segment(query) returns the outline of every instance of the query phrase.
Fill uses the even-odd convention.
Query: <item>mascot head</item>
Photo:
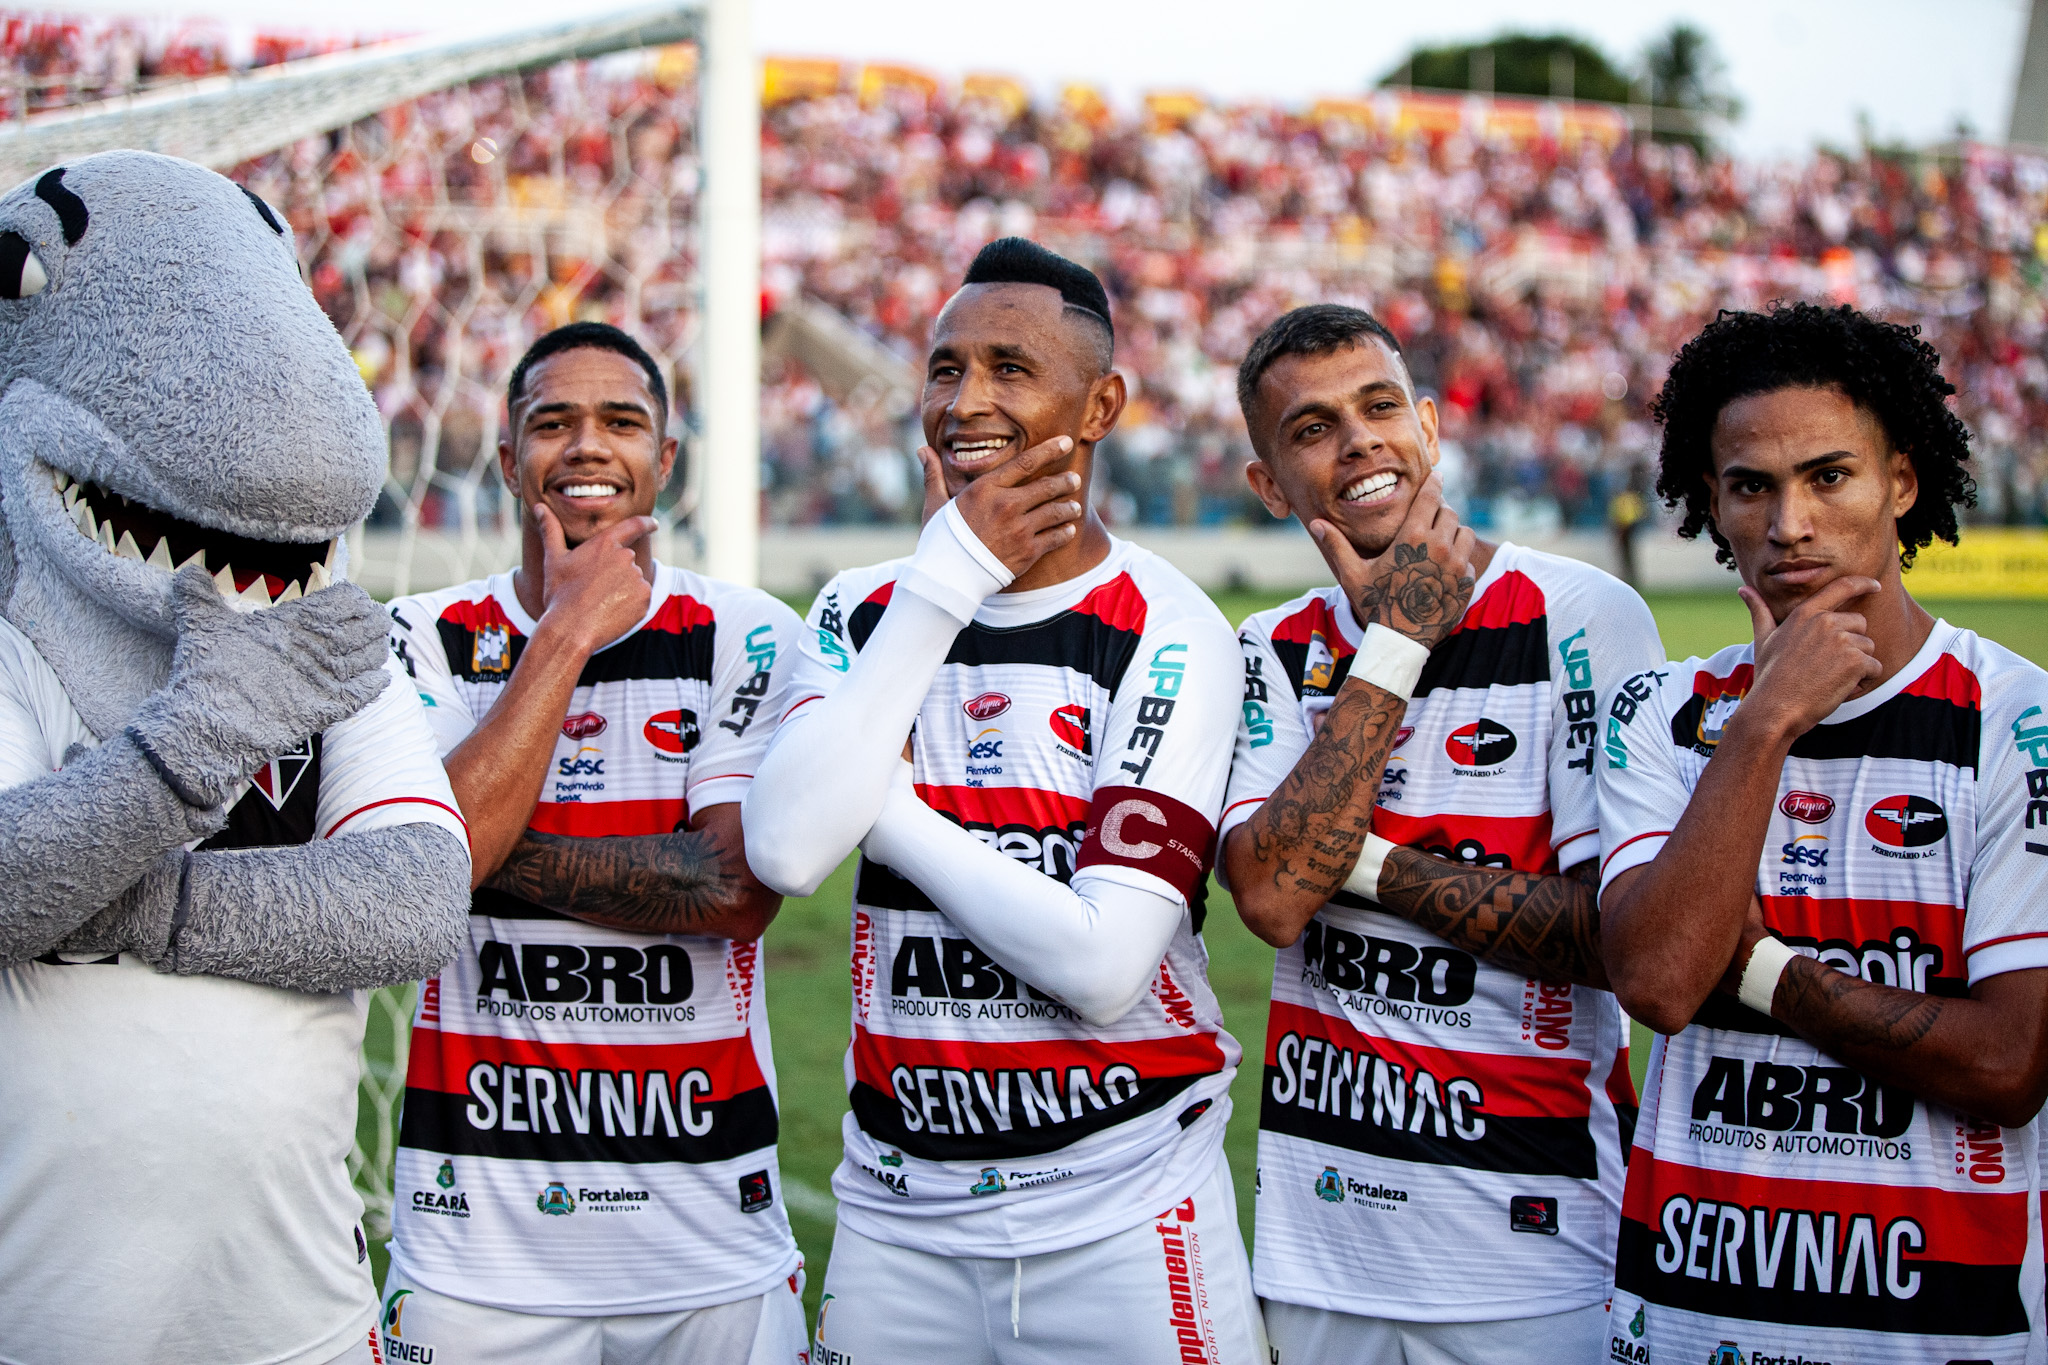
[[[253,610],[322,586],[339,571],[340,536],[374,507],[387,458],[377,411],[345,346],[301,279],[289,225],[264,202],[219,174],[173,157],[117,150],[45,171],[0,197],[0,613],[37,643],[72,695],[111,684],[129,706],[159,678],[170,648],[170,575],[198,555],[236,605]],[[104,650],[141,650],[140,675],[121,683],[129,662]],[[106,733],[109,705],[80,706],[94,730]]]

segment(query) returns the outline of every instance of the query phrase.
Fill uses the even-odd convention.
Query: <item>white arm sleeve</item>
[[[1078,871],[1068,886],[1002,854],[922,803],[909,782],[909,765],[898,761],[899,776],[863,847],[868,856],[910,879],[988,954],[1021,979],[1069,1006],[1095,1027],[1108,1027],[1128,1012],[1147,990],[1184,914],[1182,900],[1132,885],[1097,868]]]
[[[775,736],[741,805],[748,863],[762,882],[787,896],[810,896],[866,834],[880,813],[906,737],[956,636],[982,600],[1006,584],[982,562],[988,556],[965,525],[950,504],[924,528],[916,555],[899,578],[881,620],[840,679],[814,701],[794,707]]]

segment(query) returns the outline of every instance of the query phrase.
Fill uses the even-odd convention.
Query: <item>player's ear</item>
[[[668,437],[663,440],[657,468],[657,490],[662,489],[666,487],[673,473],[678,458],[679,446],[678,438]]]
[[[1894,450],[1889,457],[1891,467],[1887,471],[1891,484],[1892,515],[1895,520],[1904,516],[1917,503],[1918,489],[1917,470],[1908,454]]]
[[[514,444],[510,439],[501,439],[498,445],[498,460],[502,478],[507,489],[516,499],[520,492],[520,483],[518,475],[517,456]]]
[[[1263,458],[1255,458],[1247,463],[1245,470],[1249,485],[1273,518],[1284,520],[1294,514],[1291,505]]]
[[[1428,396],[1420,396],[1415,404],[1424,443],[1432,469],[1440,463],[1441,455],[1439,444],[1439,412],[1434,399]]]
[[[1113,369],[1092,383],[1087,401],[1087,407],[1078,440],[1092,445],[1104,439],[1115,427],[1128,401],[1126,382],[1120,372]]]

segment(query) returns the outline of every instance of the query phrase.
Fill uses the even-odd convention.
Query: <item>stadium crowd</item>
[[[1114,523],[1202,525],[1264,520],[1239,471],[1248,451],[1230,380],[1250,336],[1285,308],[1315,299],[1368,305],[1402,337],[1416,380],[1441,398],[1452,495],[1475,524],[1516,535],[1604,524],[1620,495],[1639,491],[1656,436],[1646,409],[1677,344],[1720,310],[1794,297],[1840,301],[1921,325],[1941,351],[1976,441],[1981,520],[2032,523],[2048,519],[2048,162],[1969,142],[1927,153],[1821,150],[1800,162],[1762,163],[1621,136],[1621,120],[1569,122],[1533,103],[1380,95],[1292,109],[1171,97],[1121,111],[1080,87],[1049,103],[995,77],[948,86],[899,69],[788,62],[780,90],[772,61],[763,127],[765,310],[806,295],[831,305],[914,367],[935,310],[983,241],[1026,233],[1099,268],[1115,306],[1120,358],[1137,391],[1095,493]],[[691,53],[582,62],[433,95],[242,168],[236,175],[288,211],[301,238],[309,282],[350,341],[392,427],[395,479],[428,524],[453,520],[460,499],[497,503],[479,454],[494,444],[502,373],[534,334],[580,316],[624,324],[673,366],[686,404],[693,314]],[[796,361],[775,357],[763,393],[765,513],[776,524],[887,522],[916,514],[915,437],[901,410],[826,391]],[[280,60],[318,47],[308,36],[0,17],[0,58],[47,103],[106,85]]]

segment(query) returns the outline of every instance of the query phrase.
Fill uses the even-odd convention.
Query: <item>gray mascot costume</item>
[[[216,173],[168,157],[117,151],[51,170],[0,197],[0,1363],[367,1362],[375,1299],[347,1163],[367,987],[431,975],[464,942],[469,876],[467,842],[415,694],[392,669],[381,608],[343,577],[342,534],[372,509],[386,462],[378,416],[348,353],[299,276],[289,227],[263,202]]]

